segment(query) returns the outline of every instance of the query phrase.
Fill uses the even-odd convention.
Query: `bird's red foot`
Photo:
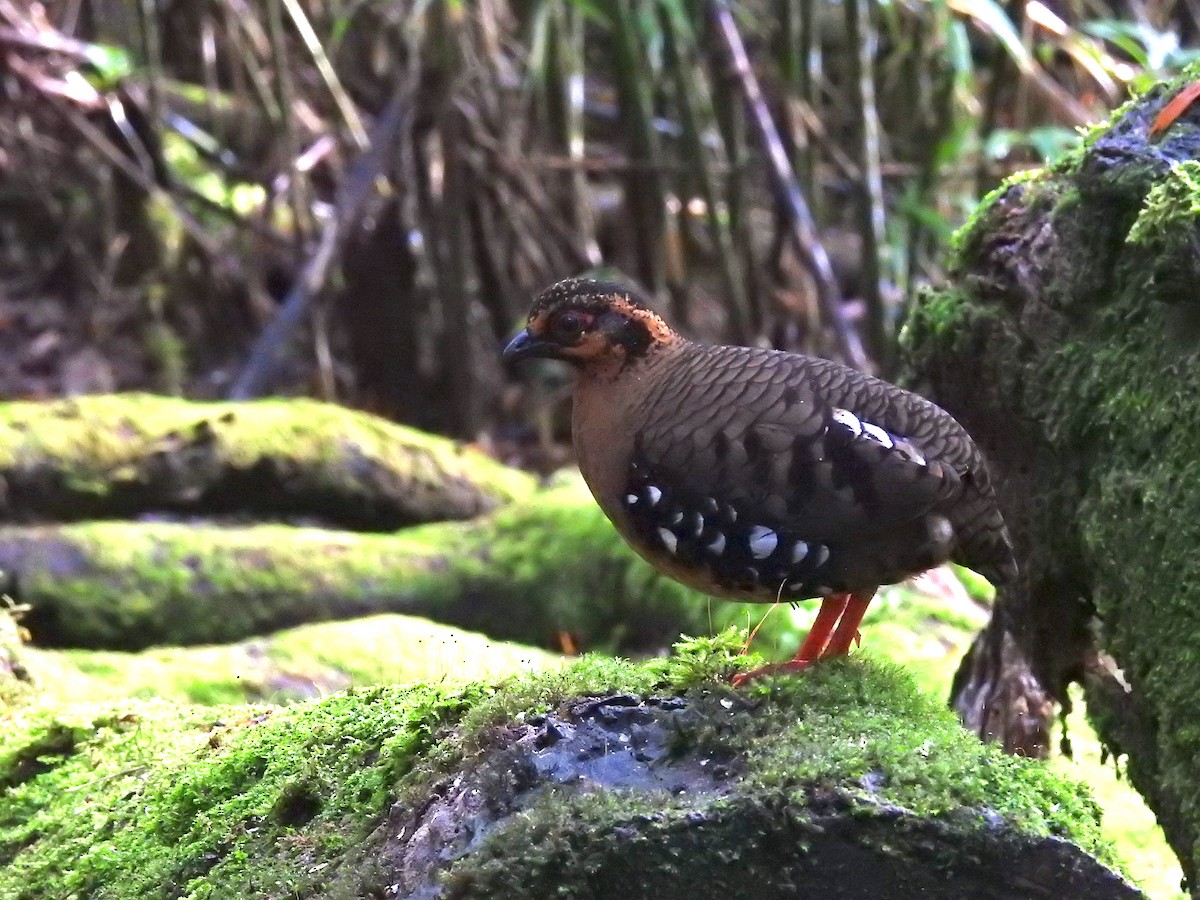
[[[733,676],[730,683],[735,687],[743,686],[760,677],[802,671],[819,659],[847,655],[852,644],[860,645],[861,638],[858,628],[873,596],[873,592],[860,594],[838,594],[825,597],[813,626],[796,656],[787,662],[769,665]]]
[[[766,665],[746,672],[741,672],[734,675],[731,680],[732,686],[737,687],[745,686],[755,679],[771,675],[799,672],[811,665],[814,661],[799,659],[793,659],[786,662]]]

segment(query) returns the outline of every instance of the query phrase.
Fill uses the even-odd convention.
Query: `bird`
[[[569,277],[535,296],[525,326],[502,350],[506,362],[535,357],[563,360],[574,368],[572,438],[580,471],[600,508],[634,550],[664,574],[711,596],[748,602],[821,600],[816,620],[793,658],[734,676],[739,686],[765,675],[800,671],[820,659],[848,655],[876,590],[953,559],[999,585],[1017,576],[1013,547],[983,455],[964,428],[934,402],[878,378],[824,358],[766,348],[712,345],[692,341],[673,330],[640,292],[619,282]]]

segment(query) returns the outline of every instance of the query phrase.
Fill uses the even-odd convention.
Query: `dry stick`
[[[307,313],[314,297],[323,287],[331,264],[344,241],[349,227],[357,218],[389,156],[389,151],[409,112],[407,85],[401,84],[397,88],[384,112],[372,131],[369,149],[355,161],[340,189],[335,215],[323,229],[317,248],[307,261],[276,316],[260,334],[242,370],[229,393],[230,399],[245,400],[262,393],[274,373],[283,346]]]
[[[586,244],[556,215],[548,196],[535,194],[528,179],[522,177],[521,168],[527,168],[527,161],[512,160],[504,156],[496,141],[486,134],[480,124],[475,118],[468,116],[464,120],[467,130],[467,138],[472,145],[488,155],[495,173],[500,175],[515,193],[539,214],[541,226],[549,229],[562,243],[563,247],[572,259],[572,264],[575,268],[584,269],[592,265]],[[481,172],[481,184],[490,180]],[[506,205],[498,198],[498,204],[502,210]]]
[[[281,0],[312,59],[334,102],[357,148],[361,152],[368,148],[368,137],[354,106],[336,73],[310,21],[297,0]]]
[[[302,150],[296,124],[296,92],[290,64],[288,44],[284,29],[282,4],[285,0],[269,0],[267,5],[272,67],[275,74],[275,97],[279,114],[277,122],[281,130],[281,142],[290,165],[274,179],[273,189],[285,191],[292,211],[297,259],[301,255],[313,228],[312,204],[307,181],[294,165]]]
[[[722,0],[708,0],[708,12],[736,84],[741,93],[756,135],[768,161],[768,175],[777,200],[788,222],[790,232],[802,261],[814,279],[822,312],[835,335],[839,350],[847,364],[868,372],[870,365],[859,337],[845,317],[829,257],[817,238],[815,225],[803,194],[796,181],[781,140],[747,56],[745,48],[729,10]]]
[[[52,54],[59,54],[70,57],[81,62],[92,62],[103,53],[102,48],[70,38],[58,32],[42,30],[35,33],[29,33],[6,26],[0,26],[0,44]]]

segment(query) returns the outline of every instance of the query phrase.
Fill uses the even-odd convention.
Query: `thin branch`
[[[707,9],[724,56],[741,94],[756,136],[768,164],[768,174],[776,200],[787,220],[789,231],[802,261],[815,281],[822,313],[835,336],[839,351],[848,364],[866,371],[870,366],[859,337],[846,319],[830,259],[819,241],[809,208],[789,163],[783,144],[751,66],[742,40],[729,9],[723,0],[708,0]]]
[[[282,0],[284,5],[327,88],[358,150],[365,151],[368,146],[368,137],[354,105],[347,94],[307,16],[296,0]]]

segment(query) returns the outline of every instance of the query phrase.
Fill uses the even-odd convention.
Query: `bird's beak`
[[[508,344],[503,351],[502,357],[507,363],[533,356],[546,356],[551,354],[553,347],[551,343],[538,337],[527,328],[517,334]]]

